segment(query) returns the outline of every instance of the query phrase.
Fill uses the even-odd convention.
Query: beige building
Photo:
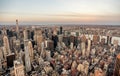
[[[6,52],[6,54],[10,54],[11,53],[9,44],[8,37],[5,35],[4,34],[3,40],[3,44],[5,48],[4,52],[5,50]]]
[[[91,47],[91,41],[89,37],[88,42],[88,43],[86,55],[89,56]]]
[[[23,64],[19,61],[15,60],[17,61],[14,61],[14,68],[15,76],[25,76],[24,68]]]
[[[30,59],[30,61],[33,61],[34,55],[33,51],[33,47],[31,41],[28,41],[28,47]]]

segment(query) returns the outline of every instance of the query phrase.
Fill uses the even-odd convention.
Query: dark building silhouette
[[[53,35],[52,38],[54,44],[54,48],[56,48],[58,40],[58,36],[57,35]]]
[[[13,67],[15,58],[15,54],[13,53],[9,55],[7,55],[7,67]]]
[[[60,34],[62,34],[63,29],[61,25],[60,28]]]
[[[108,36],[107,37],[107,44],[111,44],[112,37]]]
[[[2,31],[0,29],[0,34],[2,34]]]
[[[20,46],[23,51],[24,49],[24,44],[21,44]]]
[[[34,31],[31,31],[31,39],[34,40]]]
[[[49,50],[53,51],[54,49],[54,42],[51,40],[47,40],[47,50]]]
[[[67,36],[63,36],[63,41],[67,47],[68,46],[70,45],[70,38]]]

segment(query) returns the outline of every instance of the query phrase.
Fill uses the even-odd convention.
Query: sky
[[[69,23],[74,24],[112,24],[116,25],[117,23],[119,26],[120,22],[120,0],[0,0],[0,24],[15,24],[16,19],[18,19],[19,23],[22,24],[49,24],[56,23],[65,24]]]

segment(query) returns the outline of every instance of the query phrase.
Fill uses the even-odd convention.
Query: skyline
[[[120,23],[120,11],[119,9],[120,5],[120,1],[118,0],[43,0],[45,1],[39,0],[10,0],[1,0],[0,3],[0,24],[15,24],[15,20],[17,19],[19,20],[21,24],[52,24],[56,23],[61,24],[68,24],[66,23],[75,24],[115,24],[119,25]]]

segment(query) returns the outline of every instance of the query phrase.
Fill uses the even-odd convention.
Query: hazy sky
[[[10,24],[8,23],[14,24],[16,19],[18,19],[21,24],[25,24],[30,23],[32,24],[37,23],[84,23],[106,24],[120,24],[120,0],[0,0],[0,24]]]

